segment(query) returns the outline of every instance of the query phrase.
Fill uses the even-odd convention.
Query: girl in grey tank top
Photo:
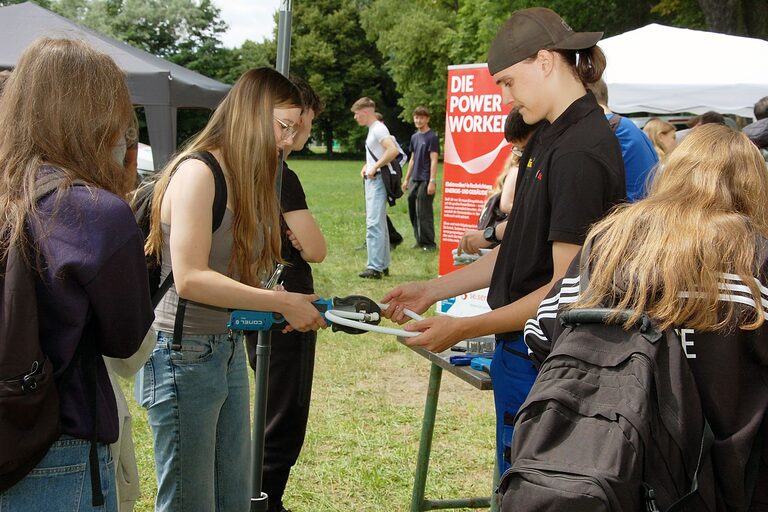
[[[227,332],[228,309],[273,311],[283,314],[293,330],[315,330],[326,325],[312,303],[316,296],[260,289],[256,285],[280,257],[279,209],[275,189],[279,150],[292,140],[301,111],[299,94],[291,82],[274,70],[263,68],[248,71],[239,79],[210,118],[209,123],[164,170],[155,187],[150,233],[147,242],[148,253],[162,256],[162,277],[173,271],[174,285],[156,308],[157,345],[143,369],[141,403],[147,409],[153,435],[157,480],[156,511],[249,511],[251,482],[249,401],[245,351],[240,335]],[[211,235],[212,204],[215,196],[211,169],[201,160],[187,158],[190,153],[208,151],[222,167],[227,183],[228,207],[220,227]],[[175,340],[173,335],[179,296],[187,300],[182,336]]]

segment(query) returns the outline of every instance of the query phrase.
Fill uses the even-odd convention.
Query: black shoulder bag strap
[[[222,170],[218,162],[210,152],[205,151],[190,154],[185,160],[191,158],[197,159],[203,161],[211,171],[214,177],[215,183],[215,194],[212,209],[212,233],[216,231],[221,225],[226,210],[227,198],[227,194],[226,181]],[[176,311],[172,344],[173,350],[180,350],[184,319],[187,304],[187,300],[179,297]],[[173,275],[172,270],[161,285],[158,293],[164,295],[173,283]]]
[[[619,114],[613,113],[612,117],[608,120],[609,125],[611,129],[611,131],[615,133],[620,124],[622,118]]]
[[[367,145],[366,143],[366,149],[371,156],[374,160],[374,162],[377,162],[379,159]]]
[[[97,372],[97,360],[100,356],[95,350],[95,342],[96,338],[94,325],[90,314],[85,325],[83,336],[78,346],[76,356],[79,355],[85,382],[83,383],[89,406],[92,422],[92,434],[89,453],[90,476],[92,495],[92,503],[93,507],[103,506],[105,502],[101,487],[100,467],[97,448],[98,442],[99,414],[97,400],[98,379]]]

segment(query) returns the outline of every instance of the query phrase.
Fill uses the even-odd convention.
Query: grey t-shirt
[[[226,333],[229,314],[227,309],[194,302],[188,301],[185,314],[183,333],[188,334],[219,334]],[[233,212],[227,207],[220,227],[213,233],[209,263],[211,269],[226,276],[233,242],[232,231]],[[158,331],[173,333],[178,297],[174,284],[168,291],[155,309],[155,320],[153,327]],[[162,228],[163,239],[161,281],[170,273],[172,262],[169,243],[170,237],[170,225],[163,223]]]

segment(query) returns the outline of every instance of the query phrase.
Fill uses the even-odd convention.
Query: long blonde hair
[[[765,250],[768,237],[768,178],[764,161],[756,147],[741,133],[724,126],[710,124],[694,130],[674,152],[654,180],[648,197],[636,203],[619,207],[590,230],[586,243],[591,245],[589,287],[572,307],[592,307],[600,304],[634,311],[624,327],[630,327],[645,312],[658,321],[661,329],[677,326],[709,331],[721,329],[735,321],[743,329],[755,329],[764,323],[761,293],[755,278],[766,255]],[[748,289],[754,302],[750,309],[736,309],[734,302],[719,300],[724,273],[736,274]]]
[[[240,281],[250,285],[257,285],[267,272],[271,271],[274,261],[280,261],[281,236],[279,221],[279,203],[275,188],[278,160],[278,150],[273,127],[273,108],[301,108],[301,100],[298,91],[290,81],[271,68],[250,69],[241,76],[215,111],[205,128],[174,158],[165,166],[155,188],[151,217],[151,229],[145,245],[146,255],[159,255],[162,249],[162,236],[160,214],[162,201],[173,173],[180,162],[191,153],[219,149],[231,185],[228,191],[234,213],[232,228],[233,242],[228,271],[231,276],[239,275]],[[254,252],[254,245],[260,240],[264,241],[262,250]]]
[[[665,160],[668,155],[667,151],[663,147],[661,143],[661,135],[662,135],[671,131],[675,131],[675,127],[671,124],[659,118],[653,117],[644,125],[643,130],[651,141],[658,155],[660,160]]]
[[[55,167],[66,177],[62,187],[70,186],[73,180],[80,180],[119,195],[125,192],[124,168],[112,156],[113,147],[131,123],[133,111],[124,75],[109,56],[98,52],[83,42],[69,39],[40,38],[31,44],[21,56],[0,97],[0,205],[2,213],[2,238],[0,242],[0,255],[4,258],[10,245],[25,241],[24,225],[29,215],[37,215],[34,199],[35,187],[41,165],[48,164]]]

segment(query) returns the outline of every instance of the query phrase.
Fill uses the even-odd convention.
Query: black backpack
[[[554,342],[527,399],[515,417],[511,468],[502,476],[498,490],[501,511],[638,512],[686,510],[715,511],[715,483],[710,450],[714,437],[704,416],[697,387],[675,330],[658,331],[646,315],[628,332],[621,327],[630,312],[607,309],[571,309],[557,314],[563,331]],[[582,264],[581,290],[586,289],[587,275]]]
[[[407,163],[408,159],[407,155],[403,152],[395,142],[399,150],[398,156],[393,159],[380,170],[381,175],[386,191],[388,204],[393,207],[396,203],[396,200],[403,196],[402,183],[402,175],[403,177],[402,167]],[[370,148],[366,144],[366,149],[376,162],[380,159],[374,154]]]
[[[200,160],[205,163],[214,176],[215,186],[215,192],[212,210],[212,232],[216,231],[221,225],[226,210],[227,198],[227,192],[226,181],[222,170],[216,158],[209,151],[203,151],[189,154],[176,165],[190,158]],[[137,223],[142,231],[145,239],[149,236],[150,228],[152,202],[156,181],[152,181],[142,186],[135,192],[131,203]],[[171,271],[161,283],[161,273],[162,263],[159,256],[147,255],[146,260],[150,292],[153,307],[157,307],[160,301],[173,284],[174,279]],[[187,300],[179,298],[175,319],[173,342],[175,349],[180,346]]]
[[[40,346],[36,288],[35,284],[36,272],[29,264],[20,248],[14,245],[10,247],[7,258],[0,262],[0,283],[2,287],[2,302],[0,306],[0,440],[0,492],[8,489],[24,478],[44,457],[52,445],[61,435],[59,388],[67,385],[78,358],[88,380],[85,384],[94,420],[90,457],[91,465],[91,479],[94,507],[103,504],[96,446],[97,413],[96,408],[96,358],[101,357],[94,352],[90,321],[86,323],[86,329],[70,364],[55,383],[53,365]],[[49,174],[38,181],[35,193],[36,202],[54,191],[63,179],[59,174]],[[72,185],[83,185],[78,180]]]

